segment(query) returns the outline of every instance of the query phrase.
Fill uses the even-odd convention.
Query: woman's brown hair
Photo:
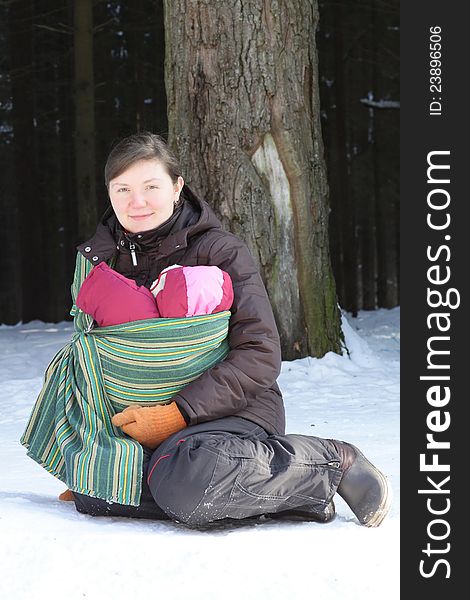
[[[143,131],[126,137],[121,140],[114,146],[110,152],[105,166],[104,173],[105,184],[109,191],[109,184],[111,180],[117,177],[133,164],[138,161],[143,160],[156,160],[163,165],[174,183],[176,183],[181,173],[181,168],[178,160],[174,154],[169,148],[165,140],[157,134],[147,131]]]

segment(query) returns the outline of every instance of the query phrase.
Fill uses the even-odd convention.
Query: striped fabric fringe
[[[230,312],[226,311],[209,315],[174,319],[162,318],[147,319],[106,327],[95,327],[92,317],[78,309],[75,302],[81,283],[94,266],[78,252],[73,283],[71,288],[73,303],[70,313],[74,318],[74,331],[71,341],[58,351],[46,369],[43,386],[34,406],[20,443],[26,447],[28,455],[75,492],[117,503],[136,506],[140,504],[142,483],[143,447],[112,424],[111,417],[134,403],[146,406],[169,402],[173,396],[187,384],[226,357],[229,350],[227,338]]]

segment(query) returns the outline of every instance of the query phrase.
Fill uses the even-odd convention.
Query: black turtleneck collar
[[[156,244],[166,238],[170,235],[196,222],[199,215],[181,194],[181,201],[175,208],[171,216],[165,222],[150,230],[135,233],[127,231],[118,220],[114,212],[105,221],[116,243],[119,244],[123,238],[133,242],[139,251],[144,251],[155,248]]]

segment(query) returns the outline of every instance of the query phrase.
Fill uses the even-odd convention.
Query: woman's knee
[[[209,449],[201,445],[195,445],[194,441],[186,445],[182,443],[165,454],[159,454],[157,450],[150,461],[147,478],[147,482],[156,504],[173,519],[184,523],[197,525],[215,520],[217,508],[216,503],[212,501],[212,493],[215,483],[214,478],[217,474],[216,468],[219,461],[224,459],[213,449]]]

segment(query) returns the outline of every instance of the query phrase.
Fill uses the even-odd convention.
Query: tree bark
[[[280,333],[284,359],[308,355],[322,356],[329,351],[341,352],[342,337],[335,285],[331,269],[328,242],[328,194],[319,116],[318,65],[315,43],[318,10],[316,1],[217,2],[165,1],[166,87],[168,101],[169,143],[179,155],[187,182],[207,199],[219,215],[224,226],[245,240],[257,262],[268,291]]]

